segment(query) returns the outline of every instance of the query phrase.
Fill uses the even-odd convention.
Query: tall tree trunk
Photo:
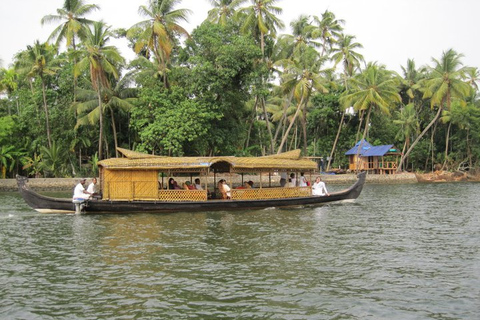
[[[46,127],[47,139],[49,147],[50,149],[52,146],[51,135],[49,121],[49,114],[47,102],[46,97],[46,92],[45,83],[43,79],[44,78],[41,78],[42,84],[42,88],[43,102],[45,115],[46,123]]]
[[[451,127],[452,122],[450,120],[448,127],[446,135],[445,155],[444,164],[443,162],[442,169],[440,170],[444,170],[446,167],[448,155],[449,140]]]
[[[112,129],[114,140],[115,152],[115,156],[118,157],[118,149],[117,151],[118,145],[117,133],[116,129],[114,115],[112,108],[110,108],[111,120]]]
[[[357,149],[357,153],[356,157],[357,157],[356,172],[360,171],[359,170],[358,167],[360,162],[360,158],[359,156],[362,149],[363,141],[365,141],[366,138],[368,133],[368,126],[370,118],[372,108],[374,107],[370,106],[368,110],[367,117],[365,121],[365,126],[362,137],[361,142],[358,147]]]
[[[339,138],[343,124],[345,115],[345,112],[342,112],[341,120],[339,125],[335,139],[330,154],[327,165],[327,171],[331,170],[330,169],[331,163]]]
[[[297,106],[296,111],[292,120],[291,121],[289,126],[286,131],[278,148],[277,154],[281,153],[283,151],[281,151],[291,129],[301,109],[303,102],[303,94],[302,97],[298,105]]]
[[[251,137],[251,132],[256,115],[258,101],[258,97],[259,96],[255,97],[255,102],[254,106],[252,110],[251,120],[247,133],[247,138],[245,144],[245,149],[248,149],[249,145],[250,135]]]
[[[262,96],[261,101],[262,107],[265,119],[267,126],[267,130],[269,135],[270,143],[270,154],[273,154],[274,152],[274,142],[271,127],[270,121],[266,110],[266,103],[264,98]]]
[[[355,142],[358,142],[359,141],[359,137],[361,129],[361,126],[363,122],[364,112],[364,110],[360,110],[360,119],[356,135]]]
[[[100,85],[99,85],[97,89],[99,111],[99,132],[98,159],[101,160],[103,159],[103,112],[102,101]]]
[[[439,106],[436,116],[434,118],[421,133],[415,140],[408,149],[406,153],[402,155],[399,167],[397,169],[397,173],[400,173],[402,170],[402,165],[404,161],[405,158],[407,158],[416,145],[425,134],[430,128],[440,117],[442,110],[441,106],[440,108]]]
[[[284,120],[286,119],[287,115],[287,111],[288,107],[290,104],[293,97],[293,92],[291,92],[288,99],[285,103],[283,107],[282,113],[282,117],[279,122],[279,124],[276,130],[274,138],[274,141],[277,141],[278,136],[280,132],[284,127]]]
[[[434,147],[434,136],[436,131],[437,123],[438,122],[436,122],[433,127],[431,134],[431,139],[430,143],[431,147],[431,153],[432,169],[432,173],[434,170],[435,155],[434,152],[435,152]]]

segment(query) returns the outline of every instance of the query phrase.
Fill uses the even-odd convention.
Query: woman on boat
[[[323,196],[327,195],[328,196],[330,195],[327,190],[326,187],[325,183],[322,181],[320,176],[319,175],[316,179],[316,180],[312,187],[312,195],[319,196]]]
[[[290,176],[289,181],[289,185],[287,186],[292,187],[296,187],[296,178],[295,173],[291,173]]]
[[[308,186],[307,181],[305,177],[303,171],[300,175],[299,182],[299,187],[304,187]]]

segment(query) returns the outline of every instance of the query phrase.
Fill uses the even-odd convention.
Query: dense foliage
[[[57,15],[44,16],[41,23],[54,25],[52,35],[43,43],[37,41],[18,53],[12,65],[0,70],[0,165],[2,178],[14,177],[16,173],[48,177],[95,175],[96,162],[104,158],[116,156],[116,146],[159,155],[263,155],[301,148],[306,156],[324,157],[329,167],[347,167],[348,161],[343,153],[364,137],[372,144],[394,144],[402,151],[401,170],[427,171],[439,169],[452,170],[478,167],[480,157],[480,114],[477,83],[480,75],[477,69],[462,65],[462,54],[449,48],[429,65],[418,67],[409,59],[400,76],[380,63],[367,62],[358,51],[362,47],[353,36],[342,33],[344,22],[328,11],[300,17],[291,23],[291,34],[277,35],[284,23],[278,18],[281,11],[276,0],[236,0],[214,1],[207,19],[190,34],[181,26],[191,11],[180,8],[181,0],[146,0],[138,11],[147,19],[124,29],[113,30],[103,22],[89,20],[88,15],[99,7],[84,0],[65,0]],[[112,37],[126,37],[137,58],[127,63],[117,48],[108,43]]]

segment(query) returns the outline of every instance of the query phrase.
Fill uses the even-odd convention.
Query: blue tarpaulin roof
[[[356,155],[357,153],[361,156],[366,156],[364,157],[373,156],[383,156],[390,151],[390,149],[395,145],[389,145],[373,146],[370,144],[365,140],[360,140],[362,141],[357,142],[355,146],[346,152],[345,155]],[[361,145],[361,149],[358,153],[358,149]]]

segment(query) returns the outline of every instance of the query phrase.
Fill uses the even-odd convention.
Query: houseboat
[[[360,173],[356,182],[347,189],[324,196],[312,196],[312,185],[300,186],[294,182],[281,187],[278,181],[280,176],[292,175],[295,182],[302,174],[312,182],[317,171],[317,162],[301,157],[299,149],[280,154],[258,157],[239,157],[229,156],[207,157],[171,157],[151,155],[120,148],[117,148],[123,157],[103,160],[98,162],[100,187],[100,195],[77,205],[69,198],[55,198],[42,195],[30,189],[27,177],[17,176],[18,188],[26,203],[39,212],[75,213],[124,213],[145,212],[160,213],[188,211],[206,211],[259,209],[273,207],[313,206],[331,202],[357,199],[365,182],[365,173]],[[223,179],[230,188],[228,197],[222,197],[216,185]],[[245,175],[256,177],[256,185],[252,188],[241,188]],[[185,181],[185,188],[173,187],[172,178]],[[200,179],[200,187],[191,189],[187,186],[196,180]]]

